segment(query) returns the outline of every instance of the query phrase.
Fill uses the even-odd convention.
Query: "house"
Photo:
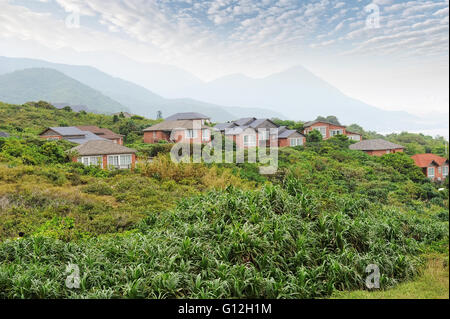
[[[112,114],[114,117],[114,115],[117,116],[125,118],[131,118],[135,115],[127,112],[117,112]]]
[[[446,179],[448,175],[449,167],[449,159],[433,154],[416,154],[411,157],[414,161],[416,165],[422,169],[424,174],[429,178],[436,181],[440,181]]]
[[[286,126],[280,126],[278,130],[278,147],[297,146],[304,145],[306,142],[306,137],[302,134],[295,130],[290,130],[285,127]]]
[[[9,137],[9,134],[5,132],[0,131],[0,139],[1,137],[5,138]]]
[[[104,169],[109,169],[113,168],[120,169],[131,169],[135,167],[136,159],[136,150],[121,145],[108,140],[103,139],[101,140],[92,140],[77,146],[69,150],[68,153],[73,154],[72,161],[81,163],[87,166],[99,166]]]
[[[403,152],[404,148],[403,146],[381,139],[372,139],[370,140],[364,140],[360,142],[350,145],[349,148],[353,150],[358,150],[363,151],[370,155],[379,156],[392,153]]]
[[[106,128],[100,128],[96,126],[75,126],[79,129],[83,131],[87,131],[95,134],[96,135],[105,139],[113,141],[113,142],[118,144],[123,145],[123,135],[117,134],[110,130]]]
[[[203,124],[201,119],[195,120],[181,120],[165,121],[154,125],[148,128],[144,129],[144,143],[148,143],[152,144],[161,141],[188,143],[209,143],[211,140],[211,128]]]
[[[82,144],[92,140],[108,140],[95,134],[89,131],[82,130],[77,127],[50,127],[45,130],[38,136],[49,141],[54,140],[60,140],[64,139],[77,144]]]
[[[190,120],[199,120],[204,124],[210,122],[211,118],[203,114],[194,112],[186,112],[184,113],[177,113],[170,116],[165,119],[165,121],[171,121]]]
[[[346,126],[338,125],[330,122],[318,120],[319,121],[314,121],[308,122],[304,124],[304,129],[303,134],[305,135],[309,133],[313,130],[318,130],[322,135],[324,140],[325,140],[337,135],[346,135],[349,139],[357,141],[362,141],[362,135],[358,133],[352,132],[347,131]]]
[[[279,129],[279,126],[269,119],[259,119],[252,117],[247,118],[243,118],[227,123],[220,123],[215,126],[214,129],[224,134],[227,138],[231,139],[235,142],[237,147],[242,148],[268,146],[274,143],[278,146],[278,141],[275,141],[276,135],[271,134],[271,129]]]

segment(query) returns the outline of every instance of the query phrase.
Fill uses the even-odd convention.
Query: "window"
[[[322,135],[324,139],[326,137],[326,133],[327,127],[321,126],[323,127],[315,127],[314,129],[319,131]]]
[[[290,146],[293,146],[291,147],[296,146],[303,145],[303,139],[301,138],[291,138],[290,140],[289,138],[290,144]]]
[[[428,170],[428,177],[433,178],[435,175],[435,168],[433,167],[429,167]]]
[[[448,176],[448,171],[449,167],[448,166],[444,166],[443,169],[443,176]]]
[[[208,141],[210,136],[209,131],[208,129],[202,129],[202,140],[204,141]]]
[[[360,141],[360,136],[358,135],[348,135],[349,139],[357,141]]]
[[[442,167],[438,167],[438,173],[439,175],[442,174]]]
[[[102,157],[100,156],[92,156],[90,157],[82,157],[78,159],[78,162],[81,162],[83,165],[88,166],[98,166],[102,164]]]
[[[258,136],[258,137],[260,141],[264,140],[268,140],[269,138],[269,134],[267,133],[270,133],[266,130],[262,130]]]
[[[186,139],[190,139],[197,138],[197,130],[186,130],[185,133]]]
[[[330,136],[342,135],[343,134],[343,130],[341,129],[336,129],[334,130],[330,130]]]
[[[57,137],[50,137],[45,139],[48,141],[56,141],[60,139]]]
[[[153,133],[153,139],[156,139],[157,137],[157,133],[155,130]]]
[[[243,139],[244,141],[244,146],[248,146],[246,147],[252,146],[256,146],[256,135],[244,135]]]
[[[119,162],[120,160],[120,167],[123,168],[130,168],[131,166],[132,160],[132,156],[130,155],[120,155]]]
[[[115,155],[111,155],[109,156],[108,157],[108,167],[118,167],[119,165],[119,156]]]

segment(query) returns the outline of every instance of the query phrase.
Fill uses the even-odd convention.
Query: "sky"
[[[420,115],[435,112],[437,117],[449,112],[449,46],[449,5],[447,0],[428,1],[360,0],[349,1],[331,0],[302,1],[288,0],[216,0],[210,1],[178,0],[0,0],[0,55],[46,59],[53,62],[66,62],[61,52],[68,50],[80,53],[80,62],[83,53],[100,52],[104,55],[121,55],[140,62],[168,64],[181,68],[207,81],[238,72],[253,77],[262,77],[300,64],[350,96],[384,109],[401,110]],[[77,64],[76,55],[71,57],[73,64]]]

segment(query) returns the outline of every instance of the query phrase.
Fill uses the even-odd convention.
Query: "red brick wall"
[[[443,171],[445,166],[448,167],[448,165],[443,165],[439,167],[437,167],[439,166],[429,166],[435,168],[435,174],[433,180],[444,180],[446,177],[443,176]],[[423,168],[423,171],[426,176],[429,177],[428,174],[428,168]],[[440,168],[441,171],[439,173],[439,168]]]
[[[376,150],[374,151],[364,151],[368,154],[374,156],[381,156],[389,153],[388,152],[387,150]],[[393,149],[395,150],[390,150],[390,153],[394,153],[403,152],[403,149]]]
[[[197,130],[197,137],[192,139],[186,139],[186,135],[184,130],[180,130],[172,133],[172,136],[168,133],[161,131],[156,131],[156,138],[154,138],[153,132],[144,132],[144,143],[148,143],[151,144],[156,143],[160,140],[170,141],[171,136],[176,142],[187,143],[207,143],[211,141],[211,131],[208,138],[205,142],[202,138],[202,130]]]

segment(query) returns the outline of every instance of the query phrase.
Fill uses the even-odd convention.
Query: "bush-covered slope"
[[[86,85],[71,78],[62,73],[52,69],[37,68],[16,71],[11,73],[0,75],[0,101],[19,104],[34,100],[44,100],[56,103],[67,103],[71,105],[85,105],[88,109],[108,113],[123,111],[129,111],[129,109],[125,106]]]

